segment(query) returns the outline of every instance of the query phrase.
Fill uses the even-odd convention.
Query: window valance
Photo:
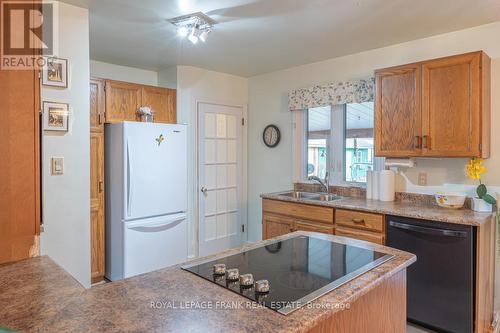
[[[373,101],[374,99],[374,86],[375,84],[373,76],[371,78],[355,80],[334,82],[326,85],[319,85],[307,88],[296,89],[289,92],[289,108],[291,111],[323,106],[351,103],[359,103]]]

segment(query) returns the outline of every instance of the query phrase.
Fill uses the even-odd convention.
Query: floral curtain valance
[[[370,78],[357,80],[335,82],[324,85],[319,85],[307,88],[296,89],[289,92],[289,108],[291,111],[323,106],[328,105],[333,105],[351,103],[359,103],[373,101],[374,99],[374,77]]]

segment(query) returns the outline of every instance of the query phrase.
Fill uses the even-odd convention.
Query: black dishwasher
[[[408,321],[442,332],[467,333],[473,332],[474,315],[475,261],[475,229],[471,226],[437,222],[391,216],[387,216],[387,246],[403,250],[417,255],[417,261],[407,269],[407,313]]]

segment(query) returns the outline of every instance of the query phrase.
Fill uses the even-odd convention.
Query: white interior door
[[[245,223],[243,196],[243,108],[205,103],[198,103],[198,150],[199,220],[199,255],[203,256],[222,251],[240,245],[242,241],[242,227]]]

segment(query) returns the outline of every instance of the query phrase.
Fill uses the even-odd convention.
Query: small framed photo
[[[44,118],[43,125],[43,129],[46,131],[61,131],[68,132],[69,105],[65,103],[47,102],[43,102],[43,114]]]
[[[44,67],[43,66],[42,84],[46,86],[50,86],[64,88],[68,88],[68,75],[67,70],[68,64],[68,60],[66,59],[51,57],[46,58],[46,63]]]

